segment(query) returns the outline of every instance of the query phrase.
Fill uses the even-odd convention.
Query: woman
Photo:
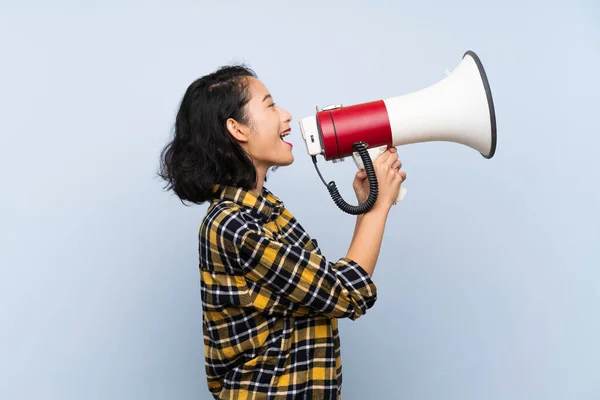
[[[176,117],[174,137],[161,154],[161,175],[181,200],[198,204],[210,202],[199,229],[199,259],[205,352],[205,368],[210,392],[219,399],[286,399],[305,398],[340,399],[342,378],[337,318],[359,319],[376,301],[376,287],[371,279],[379,252],[388,213],[405,178],[395,149],[389,149],[373,163],[379,185],[378,199],[372,210],[359,217],[347,255],[336,262],[330,262],[323,256],[315,240],[311,239],[280,199],[263,186],[270,167],[285,166],[293,162],[292,146],[282,139],[291,132],[291,115],[275,104],[270,93],[253,71],[242,66],[226,66],[193,82],[186,91]],[[364,170],[356,174],[353,185],[358,201],[363,202],[367,198],[369,185]]]

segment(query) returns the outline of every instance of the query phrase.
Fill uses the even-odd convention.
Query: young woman
[[[371,278],[377,261],[388,213],[406,176],[394,148],[388,150],[373,163],[379,185],[378,199],[371,211],[358,217],[353,237],[346,256],[334,262],[328,261],[321,252],[316,241],[309,236],[280,199],[264,187],[267,171],[274,166],[286,166],[293,162],[292,146],[283,140],[290,132],[291,115],[274,103],[273,97],[251,69],[240,66],[226,66],[193,82],[184,95],[176,118],[174,136],[161,153],[161,176],[181,200],[199,204],[208,202],[209,206],[199,228],[199,260],[205,353],[205,368],[210,392],[218,399],[337,399],[341,397],[342,372],[337,318],[357,319],[365,313],[376,301],[376,287]],[[359,203],[366,201],[369,185],[364,171],[358,171],[354,179],[353,186]]]

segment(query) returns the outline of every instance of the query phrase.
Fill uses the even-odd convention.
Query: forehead
[[[253,100],[259,101],[259,102],[263,101],[264,97],[270,94],[267,87],[260,80],[253,77],[249,77],[248,80],[249,85],[248,88],[251,94]]]

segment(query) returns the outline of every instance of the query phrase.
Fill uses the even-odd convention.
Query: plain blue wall
[[[159,152],[168,139],[179,100],[190,81],[230,61],[244,61],[256,70],[280,104],[293,114],[295,164],[275,172],[267,186],[282,198],[332,260],[346,254],[354,219],[336,208],[314,170],[301,140],[297,120],[330,103],[351,104],[413,92],[438,81],[459,63],[465,50],[477,51],[488,73],[497,111],[498,145],[496,157],[488,161],[469,148],[443,142],[400,147],[409,191],[405,201],[392,210],[375,278],[381,296],[373,309],[357,322],[341,321],[344,399],[600,399],[600,180],[598,114],[600,107],[600,6],[592,2],[462,1],[412,2],[353,1],[251,2],[99,2],[95,5],[54,1],[45,5],[5,0],[0,7],[0,110],[1,154],[0,399],[210,399],[205,381],[196,233],[206,206],[184,207],[155,177]],[[349,200],[355,164],[321,162],[326,179],[336,181]]]

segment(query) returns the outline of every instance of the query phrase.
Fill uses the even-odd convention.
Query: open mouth
[[[283,139],[290,134],[291,130],[288,130],[283,132],[280,135],[281,140],[285,143],[291,146],[293,145]]]

